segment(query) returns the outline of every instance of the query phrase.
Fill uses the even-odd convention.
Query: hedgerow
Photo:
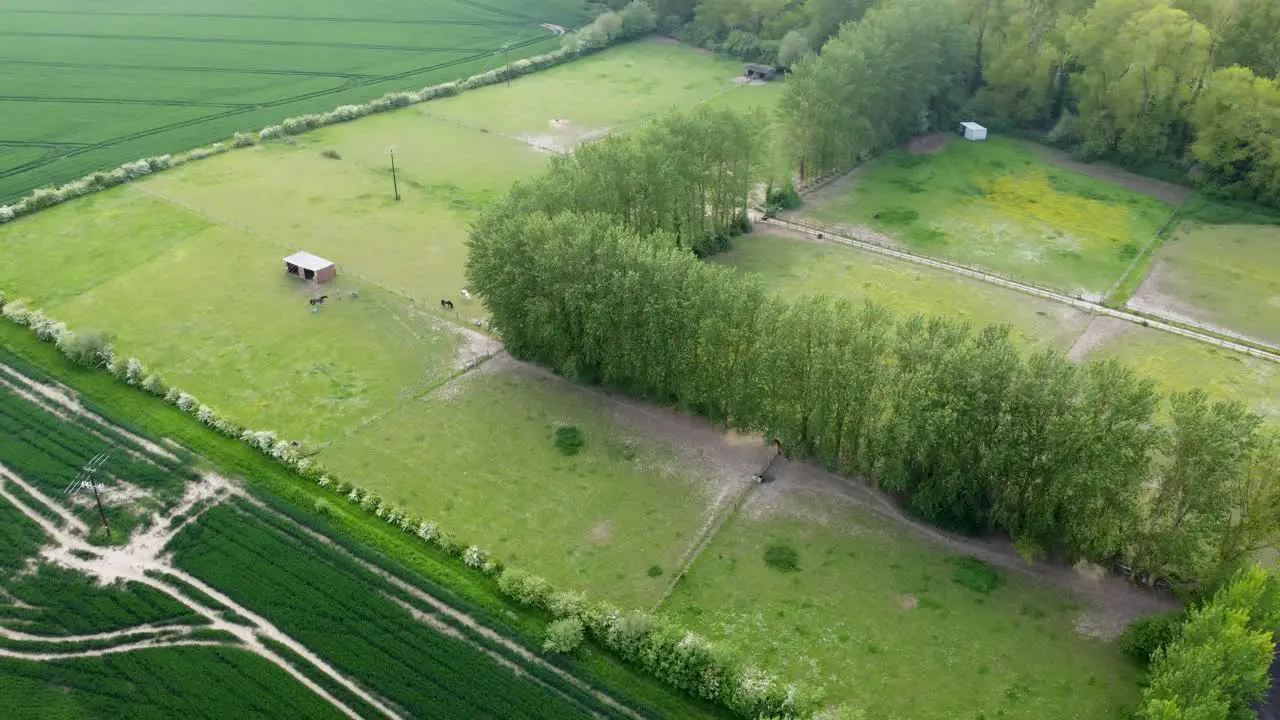
[[[10,205],[0,205],[0,225],[40,210],[79,197],[123,184],[156,172],[238,148],[243,148],[320,128],[457,94],[462,91],[500,83],[524,75],[561,64],[635,36],[636,33],[615,32],[600,34],[596,28],[602,23],[598,20],[582,31],[566,34],[562,48],[552,52],[515,61],[509,65],[462,79],[425,87],[419,90],[392,92],[363,104],[346,104],[324,113],[307,114],[288,118],[254,132],[236,132],[230,140],[172,155],[160,155],[129,162],[107,172],[95,172],[59,186],[39,188]]]

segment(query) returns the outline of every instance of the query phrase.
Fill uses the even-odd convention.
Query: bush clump
[[[83,367],[91,368],[103,366],[110,356],[110,344],[106,334],[99,332],[90,332],[77,334],[67,334],[65,341],[58,341],[58,348],[74,363]]]
[[[998,587],[1000,580],[998,572],[986,563],[975,558],[965,556],[954,561],[955,567],[952,576],[954,582],[976,592],[983,594],[988,594]]]
[[[1147,616],[1133,621],[1125,630],[1119,641],[1120,650],[1144,667],[1149,664],[1158,650],[1173,641],[1178,635],[1186,614],[1179,612]]]
[[[775,544],[767,547],[764,554],[764,561],[769,567],[782,572],[791,572],[799,570],[798,554],[791,546]]]
[[[556,429],[554,435],[554,443],[557,449],[563,454],[567,456],[571,456],[580,453],[585,444],[585,439],[581,430],[575,426],[563,426]]]
[[[581,620],[575,617],[568,617],[551,623],[547,628],[543,648],[545,652],[551,653],[566,654],[572,652],[580,646],[584,638],[584,626]]]

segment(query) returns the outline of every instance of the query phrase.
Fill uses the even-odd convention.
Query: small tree
[[[555,621],[547,627],[543,648],[544,652],[565,654],[573,651],[581,645],[584,635],[584,629],[582,621],[575,617]]]
[[[812,54],[812,48],[808,39],[804,34],[796,30],[791,30],[781,40],[777,54],[777,63],[784,68],[789,68],[796,62],[802,58]]]
[[[634,0],[622,9],[618,15],[621,25],[622,36],[629,38],[639,37],[653,32],[657,25],[657,16],[648,4],[642,0]]]

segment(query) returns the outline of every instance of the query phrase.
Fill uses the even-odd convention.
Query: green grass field
[[[1199,386],[1216,399],[1241,400],[1273,423],[1280,423],[1280,367],[1275,363],[1117,320],[1098,318],[1091,326],[1088,334],[1082,340],[1086,359],[1109,357],[1117,358],[1141,374],[1157,379],[1166,391],[1186,391]]]
[[[410,402],[325,450],[319,458],[345,477],[356,478],[389,501],[422,514],[462,537],[480,540],[507,563],[536,571],[559,585],[578,588],[628,607],[648,607],[659,598],[670,578],[647,574],[653,565],[673,572],[681,555],[694,540],[716,490],[713,477],[692,455],[612,418],[611,400],[534,369],[496,358],[499,369],[480,371],[419,401]],[[566,424],[582,429],[586,442],[581,453],[566,457],[554,446],[554,430]]]
[[[19,0],[0,8],[0,86],[0,117],[6,118],[0,144],[0,204],[36,187],[61,182],[148,155],[181,151],[304,113],[328,110],[340,104],[365,102],[387,92],[429,86],[498,67],[504,62],[502,46],[509,43],[511,60],[556,49],[560,40],[540,22],[572,27],[584,19],[579,2],[507,0],[485,4],[455,0],[398,0],[358,6],[336,0],[280,0],[267,4],[238,0],[210,5],[192,0],[163,3],[129,0],[105,6],[91,0]]]
[[[919,252],[951,259],[1063,290],[1101,297],[1120,277],[1167,220],[1173,208],[1147,196],[1053,166],[1035,151],[1009,139],[994,137],[982,143],[953,140],[937,155],[914,155],[904,150],[894,151],[813,195],[810,206],[800,211],[826,223],[868,225]]]
[[[775,232],[763,223],[753,235],[734,239],[734,250],[713,259],[746,272],[759,273],[770,287],[789,296],[825,293],[859,302],[869,300],[883,304],[900,318],[914,314],[938,314],[962,317],[977,327],[993,324],[1010,324],[1021,343],[1033,347],[1048,345],[1063,350],[1069,348],[1088,323],[1088,316],[1067,306],[961,277],[950,273],[846,247],[800,239],[785,231]]]
[[[1280,227],[1260,225],[1209,225],[1190,223],[1185,225],[1161,248],[1151,272],[1137,294],[1129,301],[1130,305],[1213,325],[1280,346]]]
[[[842,703],[866,717],[887,720],[1114,718],[1137,697],[1137,671],[1112,644],[1078,635],[1073,624],[1085,607],[1074,598],[1001,571],[999,585],[987,595],[953,582],[958,558],[841,496],[814,489],[803,491],[766,486],[722,529],[695,564],[665,608],[685,624],[734,645],[763,666],[826,688],[828,703]],[[787,555],[777,548],[793,550],[796,567],[766,562],[766,555]]]

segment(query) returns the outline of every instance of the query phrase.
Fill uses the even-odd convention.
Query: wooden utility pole
[[[398,183],[394,158],[394,148],[389,149],[391,164],[391,171],[393,179],[393,186],[395,201],[399,202],[401,198],[398,189]]]

